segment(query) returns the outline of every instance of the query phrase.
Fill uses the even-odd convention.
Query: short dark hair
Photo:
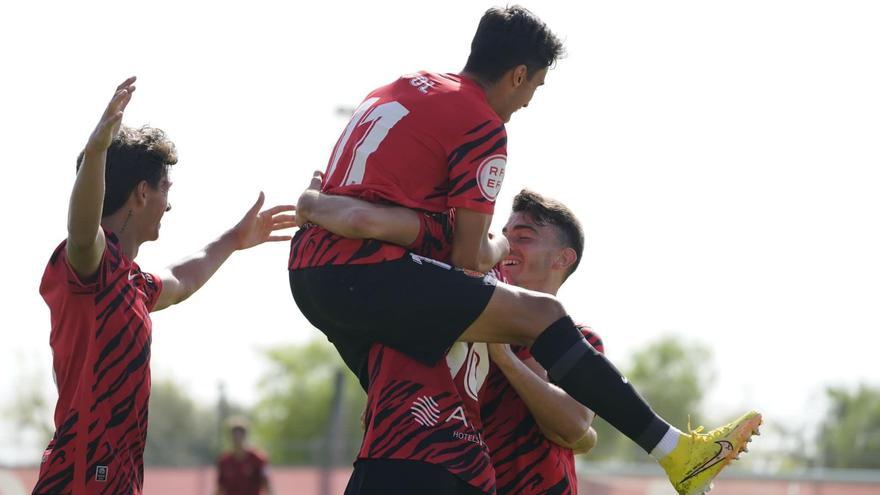
[[[563,44],[537,16],[521,6],[516,5],[503,8],[495,7],[488,9],[481,19],[471,44],[471,50],[464,71],[481,77],[490,83],[498,81],[508,70],[520,65],[527,66],[527,77],[531,78],[533,74],[542,69],[549,67],[564,54]]]
[[[137,128],[122,126],[107,151],[105,174],[105,190],[102,217],[110,215],[122,208],[131,193],[141,181],[145,181],[156,190],[163,179],[167,177],[168,168],[177,163],[178,158],[175,145],[161,129],[148,126]],[[84,157],[84,150],[77,158],[77,172]]]
[[[548,198],[527,189],[524,189],[514,197],[512,211],[516,213],[525,213],[535,222],[540,225],[551,225],[558,229],[563,245],[571,248],[576,252],[577,258],[566,274],[566,278],[574,272],[580,263],[584,248],[584,234],[581,224],[572,211],[562,203],[556,200]]]

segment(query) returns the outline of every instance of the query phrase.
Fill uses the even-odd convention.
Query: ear
[[[145,207],[147,200],[147,195],[150,187],[147,181],[141,180],[137,185],[133,191],[132,191],[130,199],[134,200],[133,206],[140,208]]]
[[[511,69],[511,73],[512,83],[515,89],[522,85],[526,81],[528,74],[528,70],[526,65],[522,64]]]
[[[554,261],[553,268],[564,270],[568,270],[577,260],[577,255],[574,249],[567,247],[560,252]]]

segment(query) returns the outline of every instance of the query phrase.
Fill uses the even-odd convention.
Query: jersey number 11
[[[345,174],[341,182],[343,186],[363,183],[367,162],[371,154],[376,151],[391,129],[404,117],[408,114],[409,110],[395,100],[372,107],[380,99],[375,97],[366,100],[357,108],[346,128],[335,149],[327,175],[328,180],[332,180],[332,176],[342,155],[347,148],[352,135],[362,126],[370,126],[353,145],[354,148],[349,161],[345,168]]]

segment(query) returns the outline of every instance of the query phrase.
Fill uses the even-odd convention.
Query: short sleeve
[[[490,119],[474,127],[458,138],[448,158],[449,181],[450,187],[447,196],[447,205],[451,208],[463,208],[487,214],[493,214],[495,202],[503,182],[507,158],[507,136],[504,124],[497,120]]]
[[[605,353],[604,348],[604,343],[600,336],[594,332],[591,328],[584,325],[578,324],[578,328],[592,347],[593,347],[598,351],[603,354]]]
[[[47,275],[54,273],[53,277],[56,283],[65,283],[71,291],[77,294],[94,294],[104,289],[108,282],[115,279],[114,273],[120,269],[122,264],[121,253],[117,238],[111,233],[105,230],[106,242],[104,250],[95,275],[89,279],[83,279],[70,264],[67,253],[67,240],[63,241],[56,249],[51,258],[47,270]]]
[[[454,226],[454,209],[444,213],[438,213],[422,212],[419,217],[420,223],[420,231],[417,238],[408,248],[416,254],[439,261],[448,262],[451,255],[452,241]]]
[[[142,289],[146,295],[145,305],[146,305],[148,311],[153,311],[157,303],[163,287],[163,283],[160,277],[149,273],[142,273],[144,282]]]

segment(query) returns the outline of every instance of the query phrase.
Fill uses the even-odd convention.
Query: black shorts
[[[449,472],[441,466],[419,461],[388,459],[363,459],[358,461],[343,495],[484,495],[484,492],[466,482]]]
[[[449,348],[485,309],[495,289],[496,279],[460,269],[423,257],[409,254],[399,260],[361,265],[331,265],[289,271],[292,294],[300,310],[313,325],[322,331],[335,346],[350,369],[357,374],[366,389],[366,362],[370,347],[375,343],[387,345],[427,365],[432,365],[445,356]]]

